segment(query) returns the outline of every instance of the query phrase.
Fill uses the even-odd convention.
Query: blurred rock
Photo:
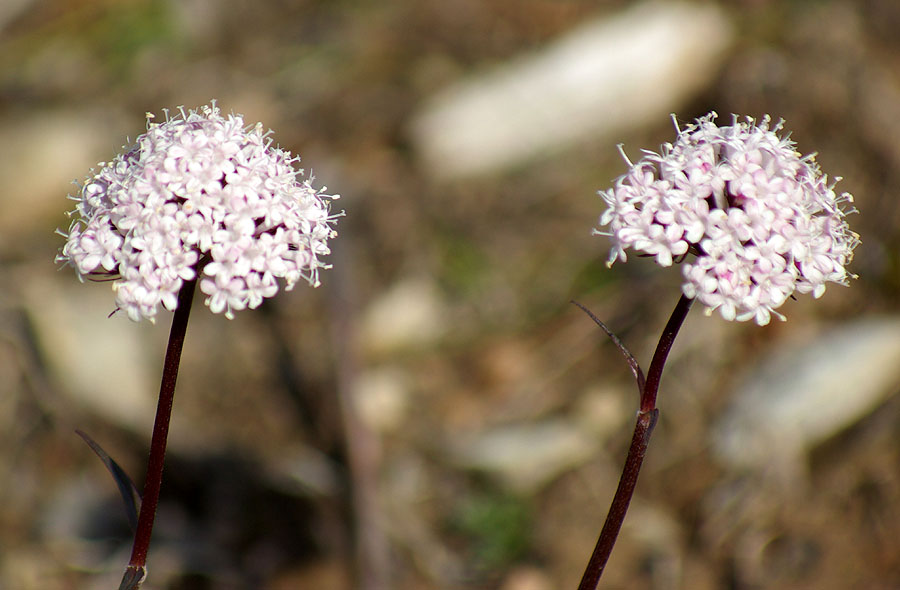
[[[266,586],[266,590],[292,590],[306,588],[315,588],[319,590],[348,590],[354,587],[346,564],[336,560],[324,560],[306,564],[299,564],[293,569],[281,573]]]
[[[499,590],[552,590],[555,586],[553,581],[547,573],[535,567],[525,565],[514,568],[504,579]]]
[[[640,500],[634,501],[628,512],[628,517],[623,524],[622,534],[626,536],[642,550],[642,566],[652,574],[653,588],[661,590],[673,590],[684,587],[697,588],[693,579],[685,586],[682,572],[683,566],[682,546],[685,535],[677,517],[658,503],[646,503]]]
[[[594,435],[600,440],[604,440],[618,432],[620,427],[627,421],[633,421],[638,407],[638,398],[635,387],[634,392],[624,391],[619,387],[598,384],[593,386],[578,398],[573,413],[575,423],[583,430]]]
[[[15,20],[18,16],[26,11],[31,5],[36,3],[35,0],[4,0],[0,5],[0,38],[2,38],[2,32],[7,24]]]
[[[410,388],[408,375],[398,368],[385,367],[363,371],[354,384],[354,405],[361,420],[372,430],[382,433],[392,432],[402,424],[409,408]]]
[[[53,232],[47,220],[64,219],[63,213],[75,207],[65,196],[76,191],[73,181],[83,179],[101,158],[112,158],[116,148],[125,142],[125,137],[113,138],[113,120],[109,115],[89,114],[76,111],[41,112],[20,118],[9,117],[0,123],[0,176],[16,189],[0,192],[0,252],[14,247],[17,240],[41,232]]]
[[[872,411],[890,395],[896,393],[900,377],[900,317],[885,317],[861,320],[823,332],[813,339],[785,342],[777,346],[766,360],[735,393],[731,405],[718,420],[712,432],[713,451],[724,465],[735,470],[747,469],[796,475],[808,450],[850,426]]]
[[[600,440],[577,429],[569,420],[554,418],[538,423],[510,425],[471,435],[460,434],[450,443],[455,461],[466,468],[486,471],[496,476],[514,491],[525,494],[534,493],[561,474],[587,461],[598,452]]]
[[[362,335],[363,348],[369,352],[382,353],[432,344],[446,331],[446,313],[436,285],[431,280],[423,278],[408,278],[397,283],[370,304],[363,314]]]
[[[163,336],[167,323],[164,313],[158,325],[132,323],[121,313],[108,318],[114,307],[114,296],[108,283],[79,283],[72,272],[63,272],[49,277],[35,273],[24,283],[28,286],[23,299],[36,331],[36,335],[55,382],[81,407],[117,425],[148,436],[153,423],[165,344],[154,350],[155,336]],[[173,417],[171,439],[176,443],[186,432],[176,413]]]
[[[276,488],[290,494],[330,496],[340,494],[340,478],[337,465],[322,452],[307,445],[296,445],[280,448],[278,453],[261,459],[270,483]]]
[[[48,560],[46,547],[36,550],[22,549],[10,547],[4,547],[3,553],[0,557],[0,578],[5,584],[3,588],[14,588],[26,590],[34,589],[49,590],[64,590],[68,585],[62,581],[63,573]]]
[[[48,540],[47,550],[66,566],[79,570],[102,571],[115,564],[110,563],[111,553],[116,550],[117,543],[110,541],[110,536],[92,535],[85,533],[95,527],[108,527],[107,531],[116,529],[112,523],[125,523],[125,510],[110,511],[108,505],[103,505],[105,510],[99,509],[110,488],[108,480],[102,477],[90,477],[80,474],[59,485],[46,503],[44,510],[39,519],[38,526]]]
[[[588,22],[544,50],[469,79],[433,98],[414,119],[411,132],[428,173],[442,178],[489,173],[586,139],[603,140],[652,121],[656,123],[679,108],[712,79],[733,37],[731,24],[715,5],[676,2],[644,2],[612,17]]]

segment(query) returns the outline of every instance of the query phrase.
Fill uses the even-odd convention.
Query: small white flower
[[[630,248],[654,258],[663,267],[681,261],[688,252],[697,255],[683,266],[683,294],[704,303],[708,313],[718,310],[725,319],[768,324],[772,315],[784,319],[776,310],[795,292],[823,295],[826,282],[846,284],[850,275],[846,268],[860,239],[847,226],[844,205],[853,201],[849,193],[835,194],[833,182],[821,173],[812,156],[801,157],[788,137],[778,137],[782,121],[770,128],[770,119],[740,121],[735,117],[730,126],[718,127],[714,122],[716,114],[712,113],[679,130],[675,143],[662,145],[661,153],[647,152],[635,165],[628,161],[630,170],[616,181],[614,188],[599,193],[609,208],[600,216],[600,226],[609,230],[594,232],[609,236],[613,244],[607,264],[627,260],[626,250]]]
[[[334,234],[335,214],[330,213],[330,200],[338,198],[313,187],[296,166],[300,159],[273,145],[260,124],[247,128],[241,115],[223,116],[214,104],[167,117],[164,123],[152,123],[149,113],[147,131],[110,163],[101,163],[81,185],[71,225],[57,260],[73,266],[80,277],[112,278],[117,307],[135,321],[145,318],[153,320],[160,304],[169,311],[175,308],[182,284],[200,274],[200,288],[210,309],[231,319],[235,311],[259,306],[263,299],[276,295],[281,282],[290,290],[300,278],[317,287],[319,269],[328,267],[320,258],[330,253],[327,242]]]

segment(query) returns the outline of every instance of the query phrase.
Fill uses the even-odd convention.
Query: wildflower
[[[642,159],[634,164],[626,159],[631,169],[609,190],[599,193],[609,207],[600,218],[600,225],[609,229],[594,232],[609,236],[613,245],[607,265],[627,260],[626,250],[631,249],[653,257],[664,267],[683,261],[683,295],[700,300],[710,314],[717,309],[726,320],[754,320],[762,326],[773,316],[785,318],[775,310],[796,292],[822,296],[827,281],[845,285],[851,276],[846,268],[860,239],[848,227],[844,215],[855,210],[844,208],[854,200],[849,193],[835,194],[835,183],[822,174],[812,155],[801,157],[788,137],[778,137],[783,121],[771,126],[769,116],[760,121],[733,119],[731,126],[716,126],[716,114],[712,113],[679,130],[675,143],[662,145],[661,153],[645,151]]]
[[[300,159],[274,145],[260,124],[245,126],[242,115],[223,116],[215,103],[193,110],[179,109],[179,113],[155,124],[148,112],[147,131],[109,163],[101,163],[80,186],[72,222],[57,260],[73,266],[80,277],[113,279],[117,307],[135,321],[145,318],[153,320],[160,306],[173,311],[182,283],[198,278],[210,310],[232,318],[235,311],[257,307],[263,300],[276,294],[281,284],[288,291],[301,279],[317,287],[319,269],[328,267],[319,258],[330,253],[327,242],[334,234],[335,215],[330,213],[330,199],[337,199],[312,186],[312,178],[302,179],[303,172],[294,166]]]

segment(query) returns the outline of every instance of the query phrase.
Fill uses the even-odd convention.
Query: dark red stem
[[[606,519],[597,542],[579,586],[579,590],[595,590],[614,546],[635,489],[640,470],[658,414],[656,400],[664,366],[675,338],[689,311],[693,300],[682,295],[671,316],[662,334],[651,362],[644,388],[641,395],[641,402],[634,433],[629,449],[624,469]]]
[[[169,426],[178,371],[196,283],[195,279],[184,283],[178,295],[177,306],[174,312],[164,364],[157,409],[153,430],[149,458],[141,505],[131,558],[118,590],[138,590],[146,576],[146,561],[160,493]]]

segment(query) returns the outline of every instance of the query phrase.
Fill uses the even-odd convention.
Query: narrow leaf
[[[571,302],[583,311],[601,328],[618,348],[625,358],[636,380],[639,391],[639,395],[642,395],[645,387],[645,376],[636,359],[622,342],[601,320],[583,305],[576,301],[572,300]]]
[[[85,441],[92,450],[102,461],[114,479],[122,497],[130,527],[131,527],[133,532],[137,526],[137,518],[140,501],[140,493],[136,486],[121,466],[112,459],[102,448],[102,447],[83,431],[76,429],[76,433]]]

